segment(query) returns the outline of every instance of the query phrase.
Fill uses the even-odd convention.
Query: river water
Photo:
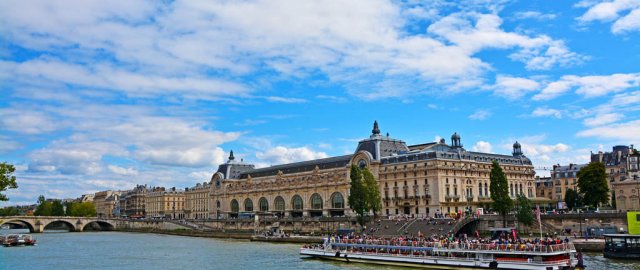
[[[0,248],[0,269],[14,270],[29,269],[75,269],[79,270],[102,269],[255,269],[271,269],[395,269],[391,267],[302,259],[298,255],[299,244],[277,244],[232,240],[135,233],[111,232],[84,232],[80,233],[58,232],[47,232],[40,234],[34,234],[38,242],[38,246],[30,247]],[[601,254],[586,254],[585,259],[588,269],[609,269],[613,270],[634,269],[640,270],[640,263],[604,259]],[[26,232],[21,230],[0,230],[0,234]]]

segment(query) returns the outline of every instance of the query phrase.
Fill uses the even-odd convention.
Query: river
[[[302,259],[298,256],[298,244],[278,244],[221,239],[188,237],[153,234],[113,232],[84,232],[80,233],[58,232],[47,232],[34,235],[38,242],[38,246],[32,247],[0,248],[0,269],[14,270],[29,269],[68,269],[73,270],[110,269],[275,269],[395,269],[391,267]],[[585,259],[588,269],[610,269],[614,270],[640,269],[640,263],[604,259],[601,254],[586,254]],[[23,230],[0,230],[0,234],[27,232]]]

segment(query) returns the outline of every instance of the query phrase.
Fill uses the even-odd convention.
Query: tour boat
[[[326,238],[323,245],[305,246],[300,249],[301,256],[342,261],[391,265],[398,266],[423,267],[435,269],[499,269],[538,270],[583,269],[582,256],[570,243],[565,243],[553,245],[487,244],[467,244],[455,243],[443,245],[438,242],[418,244],[409,242],[400,244],[377,240],[338,242],[333,242]]]
[[[603,251],[604,258],[631,259],[640,260],[640,235],[620,234],[605,234],[605,247]]]
[[[32,246],[36,244],[36,241],[31,235],[27,234],[10,234],[5,236],[4,236],[2,241],[2,245],[6,247],[21,246]]]

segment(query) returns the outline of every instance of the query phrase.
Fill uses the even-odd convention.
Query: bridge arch
[[[60,219],[51,219],[53,220],[49,220],[42,222],[42,232],[43,232],[48,229],[47,227],[49,227],[49,229],[51,229],[51,225],[59,224],[63,224],[68,228],[70,232],[77,231],[76,225],[72,222],[70,220]],[[40,222],[42,221],[37,221]]]
[[[98,220],[96,221],[92,221],[87,223],[82,226],[82,231],[90,230],[107,231],[111,231],[115,230],[115,225],[109,222],[105,221]]]
[[[19,219],[8,219],[6,220],[0,219],[0,226],[4,224],[20,224],[26,226],[29,230],[30,234],[31,233],[35,232],[35,228],[34,225],[27,221]]]

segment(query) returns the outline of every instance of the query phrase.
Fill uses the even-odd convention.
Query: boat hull
[[[573,269],[568,266],[559,264],[547,264],[527,263],[527,264],[507,262],[498,262],[497,266],[491,265],[491,261],[467,260],[460,259],[438,258],[399,256],[395,256],[372,254],[351,253],[345,254],[336,254],[336,252],[311,249],[303,249],[299,252],[301,256],[305,256],[322,259],[349,262],[376,264],[399,266],[428,268],[431,269],[506,269],[529,270],[566,269]]]

